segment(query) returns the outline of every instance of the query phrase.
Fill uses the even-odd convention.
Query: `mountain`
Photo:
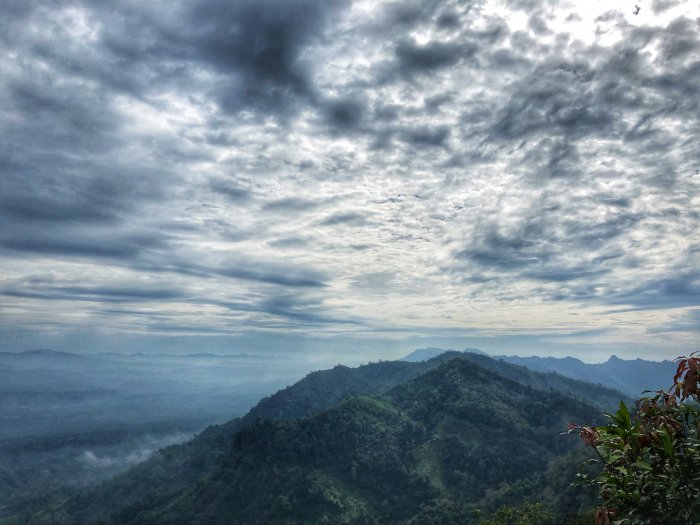
[[[592,384],[568,377],[564,374],[548,371],[537,371],[520,364],[510,363],[502,359],[493,358],[482,352],[471,352],[469,348],[462,351],[444,350],[435,348],[424,350],[439,351],[438,355],[425,362],[429,365],[458,357],[472,362],[477,365],[492,371],[500,375],[530,387],[548,391],[559,391],[594,404],[603,408],[616,407],[621,399],[629,403],[633,399],[618,390],[599,384]],[[415,361],[419,364],[424,361]],[[406,362],[406,357],[401,360]]]
[[[438,507],[449,508],[452,519],[467,520],[475,508],[492,508],[521,496],[538,494],[547,485],[545,477],[549,463],[573,449],[577,442],[560,434],[569,419],[588,421],[598,418],[598,409],[563,394],[537,391],[497,375],[462,359],[453,359],[379,396],[357,396],[308,418],[285,422],[259,421],[236,434],[231,447],[207,476],[175,493],[159,495],[112,516],[111,524],[174,524],[195,523],[222,524],[291,523],[429,523]],[[501,495],[491,493],[498,486]]]
[[[559,436],[569,419],[592,421],[601,412],[601,404],[610,409],[622,395],[603,387],[588,385],[554,374],[543,374],[474,354],[452,352],[425,362],[379,362],[355,368],[341,366],[309,374],[296,384],[260,401],[245,417],[211,427],[186,444],[167,447],[142,464],[107,483],[73,496],[58,496],[39,513],[22,517],[32,523],[93,523],[112,515],[115,523],[193,522],[185,509],[216,509],[217,515],[228,516],[223,500],[209,501],[207,495],[219,494],[242,499],[233,506],[239,516],[260,515],[262,506],[287,512],[300,506],[312,512],[328,507],[330,523],[352,522],[355,505],[362,519],[382,521],[383,504],[392,514],[405,505],[407,512],[420,512],[415,505],[394,496],[385,488],[379,506],[367,487],[400,487],[409,500],[429,506],[438,498],[447,498],[463,510],[464,504],[491,506],[515,496],[505,488],[496,494],[485,490],[507,480],[518,480],[517,494],[537,493],[550,483],[545,478],[548,464],[569,450],[575,441]],[[332,509],[333,493],[346,502],[343,512]],[[472,494],[467,498],[453,491],[457,478],[463,480],[458,485]],[[366,475],[365,485],[355,487],[355,481]],[[195,522],[210,522],[206,512]],[[559,477],[570,465],[556,469]],[[566,493],[569,478],[558,492]],[[304,494],[316,494],[308,502]]]
[[[68,352],[58,351],[50,349],[30,349],[19,352],[0,352],[0,365],[12,368],[18,368],[22,369],[40,366],[64,368],[79,366],[89,366],[93,360],[86,356]]]
[[[470,361],[477,365],[492,371],[502,376],[531,387],[546,391],[555,391],[562,392],[574,397],[603,408],[617,406],[620,400],[630,403],[632,399],[620,391],[600,384],[593,384],[574,379],[555,372],[544,373],[532,370],[524,366],[510,363],[479,354],[465,353],[460,356]],[[445,357],[454,355],[445,353]]]
[[[640,396],[644,390],[668,389],[676,368],[676,363],[669,361],[624,360],[612,355],[606,363],[588,364],[572,357],[559,358],[549,357],[541,357],[497,356],[496,359],[501,359],[507,362],[524,366],[532,370],[543,372],[554,372],[575,379],[596,384],[601,384],[619,390],[629,396],[636,398]]]
[[[403,357],[400,361],[417,362],[426,361],[439,356],[447,352],[459,352],[461,351],[448,350],[432,347],[427,348],[418,349]],[[467,348],[460,352],[479,354],[487,356],[487,354],[477,349]]]

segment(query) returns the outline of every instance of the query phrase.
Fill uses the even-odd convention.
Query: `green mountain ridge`
[[[491,508],[499,502],[514,500],[512,481],[518,479],[517,494],[537,495],[552,484],[544,480],[548,465],[573,448],[575,440],[559,436],[569,419],[590,421],[621,394],[610,390],[492,360],[482,355],[457,353],[443,355],[424,363],[382,362],[355,368],[339,367],[310,374],[296,384],[260,401],[245,417],[208,429],[189,442],[163,449],[146,462],[99,487],[66,498],[59,495],[39,512],[26,513],[15,523],[95,523],[109,519],[111,523],[177,523],[184,515],[191,519],[185,523],[264,523],[249,520],[264,506],[288,516],[296,508],[316,512],[314,520],[327,516],[331,523],[391,523],[419,519],[441,500],[449,501],[455,513],[468,513],[476,504]],[[229,516],[218,521],[201,521],[205,509],[215,509],[216,516]],[[515,471],[502,461],[505,454],[516,455]],[[238,497],[235,516],[229,514],[226,502]],[[308,523],[309,516],[298,516],[287,523]],[[590,405],[574,397],[587,395],[599,406]],[[254,492],[259,489],[278,498],[273,501]],[[211,496],[219,493],[228,495],[224,501]],[[404,492],[410,501],[399,504]],[[521,478],[513,477],[517,471],[527,474]]]
[[[592,420],[598,416],[598,409],[563,394],[538,391],[502,377],[462,359],[453,359],[376,397],[357,396],[308,418],[285,422],[259,421],[236,434],[232,448],[206,477],[176,493],[131,507],[112,517],[111,524],[249,523],[427,523],[433,506],[450,503],[455,517],[467,520],[475,507],[492,507],[515,499],[507,490],[500,498],[489,493],[489,488],[530,484],[530,493],[546,485],[541,479],[551,461],[575,448],[576,440],[559,435],[569,419]]]

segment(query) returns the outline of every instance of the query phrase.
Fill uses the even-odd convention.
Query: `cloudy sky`
[[[615,353],[622,356],[669,357],[698,348],[700,328],[700,4],[670,0],[570,1],[334,0],[64,1],[0,0],[0,347],[14,351],[37,346],[80,351],[194,350],[328,353],[348,359],[391,358],[420,346],[475,346],[491,352],[570,354],[593,360]]]

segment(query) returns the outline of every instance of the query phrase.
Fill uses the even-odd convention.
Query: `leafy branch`
[[[658,390],[654,396],[645,396],[637,401],[633,414],[622,401],[616,414],[605,414],[610,421],[605,425],[595,427],[569,424],[569,433],[577,432],[585,444],[594,449],[599,459],[591,461],[602,463],[602,473],[594,478],[582,471],[579,475],[580,481],[597,486],[603,504],[595,513],[595,525],[632,525],[640,524],[697,525],[700,521],[700,410],[698,410],[700,358],[696,352],[687,357],[679,357],[673,384],[668,391]]]

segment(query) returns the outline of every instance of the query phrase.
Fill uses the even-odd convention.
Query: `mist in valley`
[[[148,459],[162,448],[187,441],[208,426],[225,422],[242,415],[261,398],[297,381],[316,366],[304,359],[269,356],[198,354],[194,355],[98,354],[85,355],[49,350],[0,353],[0,517],[25,505],[34,505],[37,499],[62,489],[84,487],[110,478]]]

